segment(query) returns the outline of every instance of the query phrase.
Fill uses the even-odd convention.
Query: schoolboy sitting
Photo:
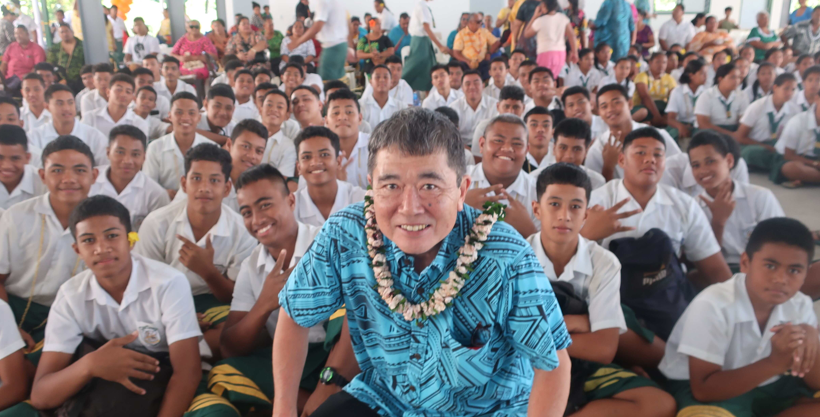
[[[3,123],[0,127],[0,184],[0,208],[6,210],[15,204],[43,194],[48,191],[40,178],[36,167],[30,164],[32,156],[29,149],[26,133],[21,126]]]
[[[581,119],[571,118],[562,120],[554,129],[553,136],[555,139],[555,144],[553,150],[554,163],[564,162],[578,166],[586,173],[590,180],[593,190],[602,187],[606,182],[602,175],[594,171],[583,165],[588,150],[592,140],[589,125]],[[536,170],[529,174],[536,180],[543,170],[552,165],[550,164]],[[531,116],[532,110],[527,116]]]

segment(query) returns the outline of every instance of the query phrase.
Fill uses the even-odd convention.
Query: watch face
[[[320,380],[324,382],[328,382],[333,378],[334,372],[331,367],[325,367],[320,374]]]

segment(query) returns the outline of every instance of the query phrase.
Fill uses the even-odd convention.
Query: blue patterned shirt
[[[280,305],[301,327],[310,327],[327,319],[345,304],[352,343],[361,372],[344,390],[383,415],[402,416],[450,416],[470,414],[500,417],[525,415],[534,376],[533,368],[548,371],[558,366],[557,350],[565,349],[571,342],[549,282],[530,246],[513,228],[503,222],[496,224],[473,266],[474,270],[453,305],[442,313],[419,323],[405,321],[401,315],[392,312],[373,288],[376,284],[366,247],[364,228],[363,202],[337,212],[326,223],[280,293]],[[394,285],[411,303],[425,302],[455,266],[456,254],[479,211],[466,206],[459,214],[453,230],[444,240],[435,260],[419,274],[414,271],[414,257],[405,254],[392,242],[385,238],[386,258],[394,278]]]

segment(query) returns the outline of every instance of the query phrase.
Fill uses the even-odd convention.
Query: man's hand
[[[619,213],[618,212],[631,198],[626,198],[605,211],[600,205],[596,205],[590,208],[588,218],[581,231],[582,236],[590,240],[601,240],[610,236],[616,233],[630,231],[636,229],[634,227],[624,226],[620,225],[622,220],[633,216],[643,211],[640,208],[635,210]]]
[[[326,384],[319,383],[314,391],[310,396],[305,404],[301,417],[308,417],[322,404],[332,395],[341,391],[341,388],[334,384],[324,385]]]
[[[775,326],[770,330],[775,333],[771,338],[772,350],[768,358],[769,362],[776,367],[778,374],[788,371],[793,365],[797,348],[805,343],[806,333],[804,329],[798,325],[786,324]]]
[[[211,271],[214,267],[213,261],[214,255],[214,249],[212,245],[210,235],[206,236],[206,248],[201,248],[195,243],[180,235],[176,235],[178,239],[183,242],[183,246],[179,249],[179,259],[182,264],[195,273],[204,279]]]
[[[734,200],[732,195],[733,187],[733,182],[729,180],[726,184],[722,185],[713,201],[709,201],[705,196],[700,195],[700,198],[711,211],[713,219],[712,221],[721,224],[725,224],[725,223],[732,213],[736,205],[736,201]]]
[[[439,49],[441,53],[448,55],[452,55],[452,53],[451,49],[446,46],[442,45]]]
[[[687,138],[691,136],[691,132],[687,125],[681,124],[679,128],[678,129],[680,138]]]
[[[590,333],[591,327],[588,315],[584,314],[585,315],[564,315],[564,319],[566,328],[569,333]]]
[[[34,340],[30,334],[24,330],[23,329],[19,329],[20,334],[27,347],[27,352],[29,352],[34,348],[36,344]]]
[[[287,258],[287,251],[283,249],[279,254],[272,270],[266,277],[261,291],[259,295],[258,300],[268,303],[270,307],[269,310],[272,311],[279,307],[278,299],[278,295],[284,286],[290,274],[295,267],[295,265],[283,271],[285,259]]]
[[[529,213],[524,205],[509,195],[506,191],[502,191],[502,199],[508,200],[508,204],[505,210],[505,221],[520,233],[525,238],[535,233],[538,231]]]
[[[605,142],[602,152],[604,166],[613,168],[617,165],[619,156],[623,147],[623,132],[617,131],[610,135],[609,140]]]
[[[796,325],[804,330],[806,336],[803,344],[794,350],[794,358],[791,370],[791,375],[802,378],[811,371],[815,363],[818,352],[820,349],[820,338],[818,338],[818,330],[813,326],[806,324]]]
[[[88,361],[90,365],[89,370],[92,376],[114,382],[118,382],[131,391],[139,395],[145,395],[145,390],[135,385],[130,378],[149,380],[153,379],[155,373],[159,372],[159,361],[147,355],[128,349],[123,347],[137,339],[139,333],[135,332],[127,336],[111,340],[94,352],[88,355],[92,359]]]
[[[468,190],[465,197],[465,203],[470,206],[483,211],[483,205],[487,202],[497,202],[505,198],[502,194],[504,191],[502,184],[497,184],[486,188],[479,188]],[[495,193],[495,196],[489,196],[490,193]]]

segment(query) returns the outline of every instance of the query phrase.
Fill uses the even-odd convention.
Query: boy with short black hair
[[[8,302],[14,314],[24,341],[27,345],[27,358],[36,364],[41,352],[36,344],[44,338],[45,324],[51,306],[61,285],[86,267],[72,248],[73,239],[67,232],[70,214],[78,204],[88,196],[89,191],[97,176],[93,155],[89,147],[80,139],[72,136],[60,136],[45,147],[42,154],[43,168],[39,170],[39,177],[49,190],[46,194],[12,205],[0,218],[0,297]],[[73,112],[74,106],[72,101],[69,105]]]
[[[529,147],[523,169],[526,173],[532,173],[540,168],[545,167],[555,162],[554,155],[552,155],[553,137],[553,132],[555,124],[555,116],[546,108],[537,106],[527,112],[523,119],[527,126],[528,134],[528,143]]]
[[[204,352],[204,356],[219,358],[219,335],[222,329],[222,322],[226,318],[239,266],[255,247],[255,242],[245,229],[240,216],[222,203],[232,187],[230,176],[232,165],[230,153],[212,143],[204,143],[193,147],[186,154],[184,166],[185,176],[180,179],[181,189],[187,193],[188,199],[164,207],[149,214],[142,225],[140,239],[135,248],[136,253],[168,264],[184,273],[191,285],[196,310],[199,316],[201,326],[206,329],[204,337],[210,352]]]
[[[373,88],[371,94],[363,96],[363,98],[359,100],[363,119],[368,122],[370,126],[374,128],[381,122],[389,118],[395,113],[408,106],[405,102],[395,99],[390,92],[390,87],[393,74],[388,67],[384,65],[377,65],[372,71],[370,78],[370,84]]]
[[[172,102],[177,93],[186,92],[195,95],[197,94],[196,89],[191,85],[183,81],[179,81],[180,73],[180,61],[169,55],[164,57],[161,65],[162,79],[154,82],[154,88],[160,96],[164,97]]]
[[[98,108],[102,108],[107,106],[109,90],[109,82],[114,73],[113,67],[110,64],[102,63],[93,66],[93,78],[95,89],[87,94],[82,98],[80,114],[86,114]]]
[[[149,125],[148,139],[152,141],[168,133],[173,126],[169,123],[165,123],[158,117],[159,111],[155,110],[159,99],[165,99],[157,95],[152,86],[146,85],[138,89],[136,94],[134,104],[132,108],[133,112],[147,122]]]
[[[267,83],[256,84],[256,85],[253,91],[253,100],[258,112],[260,113],[260,116],[256,119],[261,121],[261,113],[262,108],[264,99],[268,92],[279,88],[272,83],[266,82]]]
[[[126,125],[134,126],[141,130],[146,136],[149,134],[150,125],[146,120],[136,115],[129,107],[132,103],[135,97],[135,84],[134,80],[131,76],[123,74],[116,74],[110,79],[109,96],[108,102],[106,106],[84,113],[82,118],[82,122],[98,130],[108,137],[113,128],[117,126]]]
[[[487,86],[484,90],[483,94],[490,96],[498,100],[502,87],[514,85],[508,82],[508,68],[507,59],[501,55],[499,57],[493,58],[490,63],[489,74],[491,78],[489,81]]]
[[[271,82],[273,75],[271,71],[265,68],[261,68],[253,71],[254,81],[255,86],[258,86],[262,84],[266,84]]]
[[[463,96],[461,92],[450,87],[450,74],[446,65],[438,64],[430,69],[432,83],[434,88],[430,90],[429,94],[422,103],[422,107],[433,110],[439,107],[448,106]]]
[[[674,415],[675,405],[673,398],[650,380],[628,371],[613,363],[618,346],[619,335],[628,330],[620,302],[621,265],[616,256],[593,241],[586,240],[579,234],[588,216],[591,183],[581,167],[572,163],[559,162],[544,169],[537,177],[537,200],[532,202],[533,211],[541,222],[542,230],[528,238],[547,278],[556,286],[564,285],[565,290],[584,302],[586,311],[567,311],[569,306],[562,306],[564,320],[574,342],[568,349],[569,356],[575,360],[573,374],[586,380],[583,386],[585,404],[577,413],[581,415],[659,416],[668,417]],[[568,119],[583,124],[579,119]],[[619,401],[605,401],[612,398]]]
[[[23,106],[20,117],[24,122],[24,129],[29,132],[51,121],[51,113],[47,110],[44,97],[45,83],[40,75],[34,73],[24,75],[21,86],[21,91],[23,98]]]
[[[816,316],[810,298],[799,292],[813,258],[815,246],[811,232],[797,220],[780,217],[761,221],[752,232],[741,260],[741,272],[727,281],[707,288],[695,297],[675,326],[659,369],[669,379],[668,387],[675,397],[682,415],[694,410],[712,415],[754,415],[807,416],[820,414],[820,402],[811,399],[820,388],[820,350]]]
[[[289,63],[282,68],[281,73],[281,82],[280,88],[284,87],[283,90],[290,98],[296,88],[302,85],[305,79],[305,74],[303,66],[296,64]]]
[[[531,100],[528,101],[524,111],[526,112],[537,106],[545,107],[549,110],[560,109],[563,107],[559,97],[554,75],[548,68],[542,67],[536,67],[529,72],[528,78]]]
[[[817,138],[816,130],[820,119],[820,107],[815,102],[806,110],[792,117],[789,121],[775,144],[776,153],[773,158],[769,179],[774,182],[792,188],[800,187],[805,183],[813,184],[820,183],[820,142]],[[813,80],[814,76],[805,78],[806,87],[805,91],[810,90],[809,82]],[[818,68],[818,76],[820,76],[820,67],[811,67]]]
[[[16,126],[23,127],[24,124],[21,118],[20,107],[16,100],[9,96],[5,95],[0,95],[0,125],[10,124]]]
[[[204,105],[205,108],[197,126],[196,132],[220,145],[224,145],[230,136],[235,125],[233,118],[235,112],[236,98],[233,90],[228,84],[215,84],[209,90]]]
[[[138,92],[144,87],[150,87],[156,94],[156,90],[154,87],[155,80],[153,72],[147,68],[141,67],[135,70],[132,74],[134,78],[136,87]],[[152,111],[150,115],[159,120],[167,119],[170,112],[170,100],[158,94],[155,103],[155,107],[151,109]]]
[[[547,167],[557,163],[568,163],[577,166],[583,170],[589,178],[593,190],[601,187],[607,183],[601,174],[591,170],[583,165],[588,150],[592,140],[589,126],[583,120],[574,118],[566,118],[556,125],[553,132],[554,144],[550,155],[544,158],[553,160],[549,164],[539,168],[530,174],[535,178]],[[529,130],[533,131],[533,124],[531,119],[529,119],[532,115],[528,112],[526,120]],[[532,133],[530,134],[531,142],[530,148],[532,153]]]
[[[235,59],[231,59],[226,62],[223,59],[224,72],[213,80],[211,86],[218,84],[224,84],[233,85],[234,81],[234,74],[239,70],[244,68],[245,64],[241,60]]]
[[[367,168],[369,155],[368,148],[369,134],[360,132],[359,125],[363,122],[356,94],[349,90],[340,90],[328,97],[328,110],[325,119],[326,126],[339,137],[341,156],[341,169],[337,172],[337,176],[340,180],[348,182],[364,189],[368,188],[368,172]]]
[[[272,165],[285,175],[291,177],[295,175],[296,155],[292,145],[292,140],[285,130],[286,124],[289,118],[291,108],[289,99],[283,91],[276,89],[268,92],[263,100],[262,113],[263,123],[267,129],[269,137],[264,152],[262,162]]]
[[[498,114],[513,114],[520,117],[524,115],[525,104],[527,97],[522,88],[515,85],[510,85],[502,88],[498,96],[493,98],[497,99],[496,108]],[[479,141],[485,130],[492,118],[478,121],[475,127],[472,138],[471,151],[476,158],[480,159],[481,153],[479,145]]]
[[[466,65],[459,61],[455,60],[451,60],[447,65],[449,75],[450,85],[451,89],[456,91],[461,92],[461,88]]]
[[[319,126],[323,125],[322,110],[323,104],[317,91],[313,87],[301,85],[295,88],[290,96],[293,117],[299,124],[301,129],[311,126]]]
[[[76,103],[76,109],[78,113],[81,111],[81,107],[82,98],[87,94],[94,90],[95,86],[93,78],[93,66],[89,64],[83,65],[80,71],[80,75],[84,88],[77,94],[75,99]]]
[[[99,167],[100,174],[91,188],[90,195],[106,195],[117,200],[129,210],[131,223],[135,231],[139,230],[141,224],[148,214],[170,203],[170,199],[166,191],[155,181],[142,172],[142,167],[145,161],[147,139],[144,132],[134,126],[122,125],[112,129],[109,135],[108,156],[111,165]]]
[[[253,73],[247,69],[243,69],[236,72],[234,76],[234,82],[232,85],[236,100],[236,106],[233,113],[233,121],[236,123],[246,119],[252,119],[257,120],[259,117],[259,112],[255,104],[253,94],[255,86]]]
[[[19,125],[0,125],[0,209],[6,210],[14,204],[36,197],[45,193],[47,189],[40,178],[36,167],[30,164],[32,156],[28,149],[28,141],[24,130]]]

